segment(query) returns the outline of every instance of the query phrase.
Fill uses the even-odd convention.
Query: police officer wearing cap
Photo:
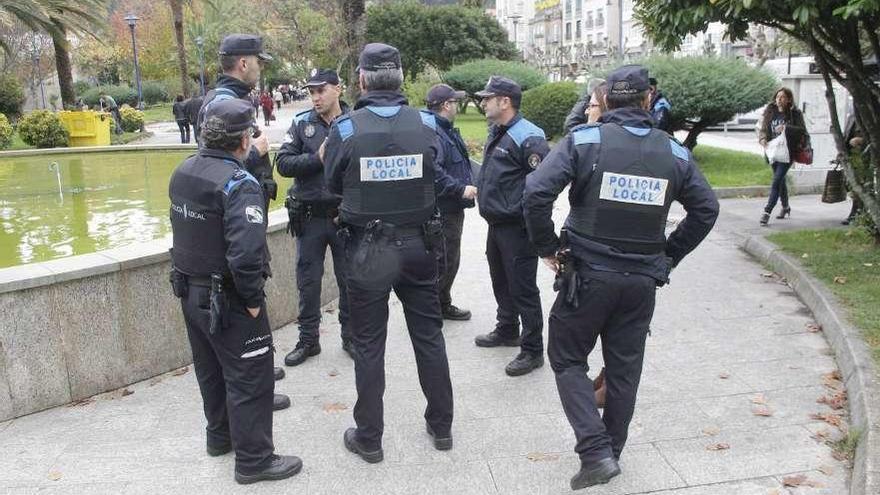
[[[560,292],[550,313],[548,354],[563,408],[575,434],[581,469],[571,480],[572,490],[603,483],[620,473],[618,461],[625,444],[641,374],[646,339],[654,309],[656,287],[668,283],[670,271],[708,235],[718,216],[719,203],[688,150],[661,130],[654,129],[649,109],[648,70],[631,64],[615,70],[608,79],[607,108],[599,123],[578,126],[557,144],[538,169],[527,178],[524,201],[526,223],[531,240],[544,262],[558,274],[556,287]],[[598,412],[592,383],[588,376],[587,358],[601,336],[607,392],[604,414]],[[551,214],[556,197],[569,185],[570,212],[564,224],[562,239],[555,234]],[[664,231],[671,202],[681,202],[688,215],[667,238]]]
[[[508,346],[521,348],[521,352],[506,366],[505,371],[510,377],[524,375],[543,365],[543,318],[539,291],[536,284],[537,266],[537,255],[529,244],[523,217],[522,200],[526,177],[535,170],[549,151],[543,130],[524,118],[519,112],[522,93],[519,84],[504,77],[492,76],[483,91],[476,93],[491,124],[477,185],[480,192],[478,198],[480,213],[489,224],[486,250],[493,290],[497,304],[497,323],[493,332],[475,337],[476,345],[482,347]],[[522,335],[520,338],[520,319],[522,323]]]
[[[401,302],[414,349],[420,383],[427,402],[425,417],[427,431],[438,450],[452,448],[451,426],[453,413],[452,390],[446,353],[437,283],[437,250],[442,242],[442,227],[435,218],[435,178],[441,195],[449,188],[457,188],[462,195],[463,187],[447,176],[440,165],[443,161],[442,149],[431,115],[411,108],[401,91],[403,79],[399,52],[393,46],[370,42],[359,55],[358,74],[362,95],[352,112],[333,122],[326,144],[318,153],[323,158],[330,191],[341,195],[340,218],[343,224],[349,268],[347,275],[351,333],[355,346],[355,370],[358,398],[353,411],[357,427],[348,429],[343,436],[346,448],[371,464],[383,460],[382,438],[383,432],[384,359],[387,331],[389,294],[393,289]]]
[[[329,69],[316,69],[304,86],[309,92],[314,107],[296,114],[275,160],[278,171],[282,176],[295,178],[286,201],[290,218],[290,229],[296,240],[296,277],[299,294],[299,314],[298,319],[300,338],[294,349],[285,357],[285,365],[296,366],[321,352],[319,340],[321,282],[323,278],[325,254],[329,245],[332,255],[335,275],[339,291],[339,320],[341,327],[342,347],[352,357],[354,352],[348,329],[348,302],[345,283],[344,245],[338,235],[337,222],[339,198],[328,191],[324,176],[324,167],[317,153],[328,134],[331,122],[337,117],[348,113],[348,106],[339,100],[342,91],[337,73]]]
[[[248,103],[236,99],[217,102],[206,113],[202,128],[202,146],[196,154],[186,159],[173,173],[169,184],[170,213],[173,236],[171,283],[175,295],[180,298],[207,421],[207,454],[218,457],[235,449],[235,480],[241,484],[288,478],[301,470],[302,462],[297,456],[275,456],[272,437],[273,378],[273,343],[263,292],[269,261],[265,258],[267,218],[263,194],[257,180],[242,167],[251,146],[251,136],[255,127],[252,108]]]
[[[240,99],[250,102],[249,94],[259,81],[263,62],[272,60],[271,56],[263,52],[262,37],[249,34],[233,34],[225,37],[220,44],[219,61],[223,73],[217,78],[216,87],[204,96],[196,121],[196,133],[200,136],[200,129],[207,111],[215,102],[231,99]],[[272,166],[268,155],[269,145],[267,137],[258,132],[256,137],[252,140],[252,146],[244,161],[245,169],[259,181],[264,194],[264,208],[268,211],[269,201],[276,198],[277,186],[273,178]],[[276,410],[284,409],[290,406],[290,399],[286,395],[276,394],[274,404]],[[284,376],[284,369],[274,368],[275,378],[281,380]],[[270,259],[268,247],[265,254]]]
[[[658,82],[655,78],[651,77],[649,81],[650,89],[650,112],[654,121],[656,128],[668,133],[672,135],[672,125],[670,115],[672,107],[670,102],[658,88]]]
[[[451,291],[460,263],[461,243],[464,219],[464,209],[475,207],[474,198],[478,190],[473,185],[472,171],[467,147],[458,129],[453,127],[459,104],[466,96],[465,91],[457,91],[447,84],[437,84],[430,88],[426,97],[427,110],[434,116],[444,155],[443,169],[458,182],[466,186],[464,197],[452,190],[450,195],[437,197],[437,204],[442,218],[444,238],[444,251],[441,261],[441,272],[439,282],[441,308],[444,320],[469,320],[472,313],[468,310],[459,308],[452,304]]]

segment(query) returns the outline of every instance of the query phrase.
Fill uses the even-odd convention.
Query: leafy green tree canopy
[[[471,95],[483,89],[491,76],[495,75],[507,77],[519,83],[523,91],[539,86],[547,82],[546,77],[537,69],[529,65],[520,62],[506,61],[494,59],[484,59],[469,62],[453,67],[442,75],[443,81],[458,90],[462,90]]]
[[[495,19],[476,9],[456,5],[429,7],[414,1],[371,6],[367,11],[366,42],[381,42],[396,46],[401,52],[403,67],[408,78],[413,78],[429,65],[442,71],[460,63],[475,59],[484,58],[512,59],[516,54],[515,46],[507,40],[507,34]]]

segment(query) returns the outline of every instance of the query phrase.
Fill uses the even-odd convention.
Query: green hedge
[[[37,110],[24,115],[18,123],[18,132],[23,142],[29,145],[39,148],[68,147],[69,135],[67,129],[63,126],[57,114],[47,110]]]
[[[575,82],[566,81],[545,84],[524,92],[521,107],[521,111],[524,117],[540,127],[545,131],[548,139],[563,135],[564,131],[563,126],[565,118],[579,97],[579,87]]]
[[[0,149],[5,149],[9,148],[12,143],[12,137],[14,133],[14,130],[8,119],[4,114],[0,113]]]
[[[18,117],[21,113],[21,109],[26,99],[24,91],[20,83],[15,77],[8,75],[2,75],[0,78],[0,113],[13,118]]]
[[[127,86],[118,85],[116,86],[100,86],[92,88],[86,91],[82,96],[83,102],[91,108],[98,108],[100,95],[105,93],[112,97],[119,106],[126,104],[133,106],[137,106],[137,94],[136,90]]]
[[[482,59],[455,66],[442,75],[442,80],[457,90],[463,90],[472,95],[476,92],[482,90],[491,76],[496,75],[507,77],[517,82],[521,86],[523,91],[539,86],[547,82],[546,77],[538,70],[524,63],[491,59]]]

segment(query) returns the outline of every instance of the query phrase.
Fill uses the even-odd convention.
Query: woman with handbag
[[[808,137],[806,126],[803,114],[795,104],[792,91],[788,88],[782,87],[776,91],[773,101],[765,108],[759,130],[759,142],[766,150],[770,142],[784,135],[790,151],[794,142],[799,147]],[[769,224],[770,215],[777,202],[781,200],[782,210],[776,218],[783,219],[791,214],[786,179],[786,175],[792,164],[791,158],[786,161],[769,161],[773,171],[773,179],[768,200],[760,219],[760,224],[765,225]],[[795,154],[790,152],[791,157]]]

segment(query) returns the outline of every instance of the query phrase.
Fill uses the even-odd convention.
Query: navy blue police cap
[[[430,106],[434,105],[438,105],[450,100],[461,100],[465,98],[466,94],[464,91],[457,91],[447,84],[442,84],[437,84],[431,87],[428,92],[426,98],[426,104]]]
[[[619,95],[634,94],[649,90],[650,83],[648,70],[644,66],[638,65],[626,65],[616,69],[608,76],[607,83],[609,94]]]
[[[310,77],[303,87],[303,88],[322,86],[327,84],[334,85],[339,85],[340,81],[338,75],[335,70],[318,68],[313,70]]]
[[[226,99],[224,100],[218,100],[210,103],[205,115],[205,122],[203,126],[213,131],[229,134],[234,134],[250,128],[256,127],[254,116],[254,110],[252,104],[241,99]]]
[[[492,96],[506,96],[517,102],[521,100],[522,92],[520,85],[511,79],[501,76],[491,76],[483,91],[475,93],[478,98],[484,98]]]
[[[383,69],[399,69],[402,67],[400,53],[395,47],[381,43],[368,43],[359,55],[358,66],[358,70],[362,70],[373,71]]]
[[[219,55],[253,55],[265,61],[271,61],[272,57],[263,51],[263,42],[261,36],[249,34],[230,34],[223,39],[220,45]]]

